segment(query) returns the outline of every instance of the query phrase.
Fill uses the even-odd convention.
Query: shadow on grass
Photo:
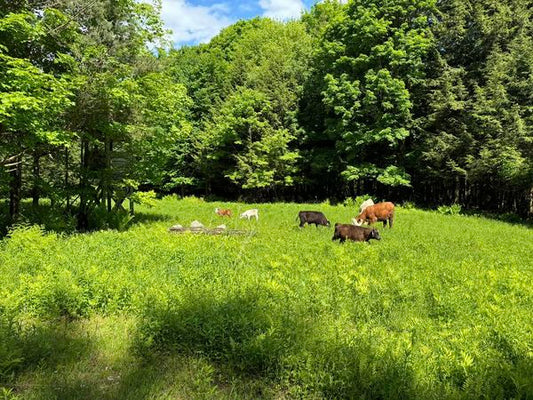
[[[497,367],[501,352],[496,346],[487,353],[495,356],[482,361],[475,369],[467,370],[459,363],[435,366],[443,369],[450,368],[451,374],[431,373],[428,367],[412,356],[413,349],[393,340],[385,344],[371,334],[361,334],[343,329],[330,329],[321,317],[312,318],[305,303],[288,304],[280,300],[273,301],[258,288],[217,299],[207,293],[199,293],[151,303],[142,316],[135,347],[139,355],[152,365],[156,360],[174,356],[199,357],[215,369],[215,376],[221,376],[219,388],[230,382],[237,382],[236,398],[272,399],[288,393],[287,398],[361,398],[372,399],[479,398],[486,394],[490,398],[527,398],[532,394],[532,385],[527,383],[532,371],[531,357],[523,355],[519,360]],[[258,382],[254,389],[244,390],[245,382]]]
[[[59,399],[66,400],[121,399],[134,400],[164,398],[204,399],[209,398],[247,398],[252,399],[265,398],[261,395],[269,387],[253,379],[241,379],[237,377],[239,389],[234,391],[234,378],[220,380],[221,372],[210,360],[200,354],[185,355],[166,352],[153,352],[140,355],[133,345],[134,341],[130,331],[134,320],[120,317],[96,317],[91,320],[58,321],[55,325],[51,323],[40,327],[28,328],[22,332],[6,328],[0,331],[0,387],[11,390],[9,399]]]
[[[217,367],[217,374],[229,382],[238,382],[243,387],[247,387],[243,382],[260,382],[255,386],[248,386],[237,398],[271,399],[280,397],[280,393],[293,393],[288,398],[296,397],[309,398],[384,398],[393,399],[414,398],[415,378],[412,368],[405,358],[396,358],[393,354],[382,358],[377,347],[361,342],[352,347],[331,332],[317,320],[311,321],[303,310],[294,310],[289,307],[273,309],[257,296],[248,294],[216,301],[206,296],[193,297],[181,306],[169,308],[168,303],[150,306],[143,316],[136,347],[141,356],[151,359],[156,355],[167,357],[174,354],[202,357]]]
[[[86,338],[76,335],[67,319],[62,319],[54,322],[40,323],[30,323],[18,324],[3,322],[0,327],[0,386],[12,383],[13,377],[39,370],[45,365],[47,369],[54,370],[62,365],[66,366],[74,364],[81,358],[93,351],[93,343]]]
[[[149,354],[154,350],[176,352],[186,354],[201,354],[216,362],[225,364],[236,372],[249,375],[268,375],[276,369],[282,356],[294,345],[294,335],[302,334],[294,322],[290,323],[294,330],[280,329],[280,324],[285,315],[272,315],[263,299],[251,293],[227,298],[218,301],[205,292],[203,295],[192,295],[186,300],[186,304],[170,307],[166,304],[151,303],[145,311],[137,340],[137,348],[141,355]]]
[[[175,221],[175,217],[166,214],[150,213],[136,212],[132,221],[131,226],[138,224],[147,224],[161,222],[165,221],[170,222]]]
[[[48,204],[42,204],[35,208],[27,201],[21,202],[21,210],[19,219],[16,224],[41,225],[45,231],[52,231],[57,233],[69,235],[78,232],[76,229],[76,218],[74,214],[70,214],[52,207]],[[95,231],[109,229],[127,230],[139,224],[147,224],[156,223],[164,221],[173,222],[172,216],[164,214],[137,212],[132,218],[126,213],[123,215],[110,215],[107,221],[104,221],[101,215],[92,215],[92,219],[101,220],[93,223],[94,227],[87,231]],[[8,206],[6,202],[0,202],[0,239],[8,234],[10,228]],[[102,226],[99,228],[95,227],[98,225]]]
[[[502,359],[495,359],[479,366],[477,373],[458,364],[444,375],[423,376],[425,365],[414,365],[410,358],[411,350],[398,351],[398,347],[384,348],[379,338],[361,335],[351,337],[309,320],[304,310],[291,309],[289,305],[275,310],[253,293],[249,295],[229,296],[218,301],[199,295],[180,305],[172,302],[150,305],[140,320],[127,317],[110,317],[68,322],[61,320],[57,324],[28,329],[25,333],[8,336],[2,331],[0,350],[12,349],[11,358],[15,363],[11,369],[2,353],[0,386],[13,387],[15,396],[31,399],[103,399],[224,399],[335,398],[397,399],[455,398],[528,398],[532,393],[531,377],[532,358],[516,356],[509,365],[498,366]],[[495,349],[502,346],[500,338],[496,338]]]
[[[466,210],[462,212],[461,211],[461,215],[475,216],[507,223],[512,225],[516,225],[523,226],[528,228],[533,229],[533,219],[525,219],[525,218],[513,213],[499,213],[501,214],[486,212],[477,212],[474,210]]]

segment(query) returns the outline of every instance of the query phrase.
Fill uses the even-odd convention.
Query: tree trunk
[[[110,139],[106,145],[106,172],[105,177],[106,181],[105,186],[106,190],[107,210],[110,213],[112,209],[112,188],[111,181],[112,177],[111,170],[111,154],[113,147],[113,143]]]
[[[22,184],[22,163],[21,156],[17,156],[14,161],[14,164],[10,173],[11,177],[10,186],[10,192],[9,211],[10,223],[12,224],[18,220],[20,211],[21,190]]]
[[[454,198],[454,202],[455,204],[459,204],[460,202],[460,177],[457,175],[455,178],[455,185]]]
[[[533,217],[533,186],[531,186],[531,188],[529,191],[529,211],[528,215],[530,218]]]
[[[68,147],[65,147],[65,174],[64,181],[66,197],[66,209],[67,213],[70,212],[70,203],[69,182],[69,152]]]
[[[39,183],[40,185],[40,155],[38,151],[34,151],[33,156],[33,176],[32,199],[32,204],[35,209],[39,206],[40,192]]]
[[[88,163],[89,143],[83,139],[80,148],[80,203],[78,212],[77,217],[77,228],[82,231],[88,229],[87,190],[87,175]]]

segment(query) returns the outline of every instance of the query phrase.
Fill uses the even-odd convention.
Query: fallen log
[[[255,231],[243,230],[232,229],[218,228],[192,227],[183,227],[179,225],[169,227],[169,232],[177,234],[182,233],[191,232],[189,233],[212,235],[255,235]]]

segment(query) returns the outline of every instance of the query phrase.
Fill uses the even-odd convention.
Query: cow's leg
[[[299,228],[300,226],[300,228],[304,227],[305,223],[302,219],[300,222]]]
[[[346,238],[344,237],[340,237],[340,243],[344,243],[346,240]]]
[[[392,228],[393,224],[394,216],[392,213],[389,217],[389,228]]]
[[[386,228],[387,224],[387,219],[383,220],[383,227]]]

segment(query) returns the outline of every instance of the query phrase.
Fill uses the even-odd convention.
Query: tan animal
[[[382,221],[385,228],[388,222],[391,229],[393,225],[394,214],[394,210],[395,206],[392,202],[384,202],[382,203],[378,203],[374,205],[369,206],[362,211],[353,221],[355,225],[360,226],[364,221],[368,224],[373,224],[378,221]]]
[[[215,208],[215,213],[220,216],[223,216],[232,217],[232,211],[229,209],[225,209]]]

